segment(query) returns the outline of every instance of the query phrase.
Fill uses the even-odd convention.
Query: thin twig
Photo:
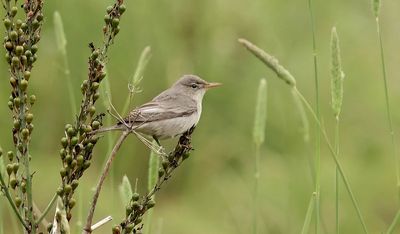
[[[110,216],[108,216],[106,217],[95,224],[91,226],[91,230],[93,231],[98,228],[112,220],[112,217]]]
[[[38,224],[43,220],[44,220],[45,217],[52,207],[57,199],[58,194],[54,194],[54,195],[49,203],[43,212],[39,217],[36,222],[36,224]]]
[[[92,199],[91,205],[84,228],[82,233],[84,234],[88,234],[92,232],[91,226],[95,209],[100,192],[105,179],[106,178],[111,167],[112,162],[114,159],[116,155],[122,144],[127,137],[131,130],[127,130],[122,133],[120,137],[116,143],[110,155],[104,168],[99,181],[96,187],[95,193]]]

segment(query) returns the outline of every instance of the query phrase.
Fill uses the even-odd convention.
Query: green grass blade
[[[53,18],[54,22],[54,28],[56,39],[56,41],[57,47],[60,53],[65,54],[66,54],[66,48],[67,42],[65,34],[62,20],[61,16],[58,11],[55,11],[54,14]]]
[[[316,194],[315,203],[316,203],[315,208],[315,216],[316,220],[315,224],[315,231],[317,234],[320,233],[320,185],[321,181],[320,177],[321,171],[321,140],[320,131],[316,130],[316,134],[315,155],[315,190]],[[313,56],[314,74],[315,92],[315,98],[316,114],[319,121],[320,121],[320,112],[319,89],[318,66],[317,55],[317,51],[315,31],[314,15],[313,8],[313,4],[312,0],[308,0],[308,6],[311,25],[312,40]]]
[[[134,74],[130,83],[129,84],[129,97],[126,101],[123,108],[123,114],[126,114],[127,112],[131,107],[132,100],[135,93],[139,91],[139,85],[142,79],[143,79],[145,68],[146,70],[147,65],[150,60],[152,55],[151,52],[151,48],[152,47],[146,46],[142,52],[135,70]]]
[[[148,176],[148,191],[151,191],[154,187],[157,182],[158,178],[159,162],[159,155],[155,154],[153,150],[151,150],[149,161]],[[149,234],[153,232],[151,232],[152,223],[152,219],[154,208],[148,211],[146,215],[145,229],[145,234]],[[153,195],[151,199],[155,200],[155,195]],[[153,144],[156,144],[155,140],[154,142],[153,140]]]
[[[335,139],[334,146],[338,156],[340,152],[339,143],[339,129],[340,115],[343,99],[343,81],[345,76],[341,64],[341,58],[340,53],[339,38],[335,27],[333,27],[331,33],[331,99],[332,97],[331,106],[336,120],[335,127]],[[339,233],[339,174],[338,169],[336,166],[335,179],[335,205],[336,233]]]
[[[311,222],[312,216],[314,211],[315,203],[315,199],[316,195],[317,194],[313,193],[310,200],[307,211],[306,216],[304,221],[303,226],[301,233],[302,234],[307,234],[309,233],[309,229]]]
[[[254,125],[253,130],[253,140],[255,144],[255,145],[259,147],[264,141],[265,135],[265,128],[267,113],[267,84],[266,79],[261,79],[259,85],[258,90],[258,94],[256,102],[255,115]]]
[[[387,232],[385,233],[388,234],[392,234],[394,231],[396,227],[397,226],[400,219],[400,211],[399,209],[395,216]]]
[[[261,79],[259,85],[258,89],[258,93],[256,103],[254,124],[253,133],[253,138],[256,149],[255,156],[255,164],[254,181],[253,204],[253,220],[252,233],[255,234],[257,233],[258,221],[258,198],[259,182],[260,172],[259,168],[260,162],[260,145],[264,142],[265,138],[265,127],[267,115],[267,84],[266,79]]]
[[[331,155],[338,169],[345,186],[346,189],[351,199],[353,205],[356,210],[357,214],[358,217],[360,221],[364,231],[364,233],[369,233],[365,222],[360,209],[357,201],[352,190],[348,179],[339,160],[335,150],[330,143],[328,136],[320,121],[318,119],[316,114],[309,103],[301,93],[295,88],[294,88],[299,96],[299,97],[305,105],[306,107],[312,115],[318,126],[318,129],[322,134],[329,149]]]
[[[58,11],[55,11],[53,17],[54,28],[56,40],[57,48],[61,55],[63,60],[63,64],[64,74],[67,80],[67,84],[68,88],[71,110],[74,118],[76,115],[77,109],[75,97],[73,89],[72,78],[71,78],[69,66],[67,52],[66,48],[67,44],[67,40],[65,34],[62,20],[61,16]]]
[[[304,106],[302,102],[299,98],[296,92],[295,93],[293,89],[292,91],[292,95],[295,104],[300,116],[302,124],[302,128],[303,138],[304,142],[308,143],[310,138],[310,135],[309,130],[310,132],[309,122]]]
[[[148,191],[151,191],[157,182],[158,178],[159,162],[159,157],[152,149],[151,151],[149,160],[148,177]],[[153,140],[153,144],[156,144],[155,140],[154,142]],[[154,195],[153,198],[154,200]]]
[[[125,174],[122,179],[122,181],[119,187],[119,193],[122,201],[124,205],[128,204],[128,203],[131,199],[133,194],[131,184],[127,176]]]
[[[376,18],[376,27],[379,43],[380,54],[381,62],[382,73],[384,86],[385,98],[386,110],[388,125],[390,133],[392,147],[393,157],[395,161],[396,180],[396,184],[398,195],[397,193],[398,198],[398,202],[400,202],[400,156],[397,151],[395,136],[393,125],[389,96],[388,81],[386,69],[385,55],[379,20],[379,16],[380,2],[379,0],[373,0],[373,6],[374,14]]]
[[[339,42],[339,38],[336,31],[334,26],[331,33],[331,98],[331,103],[332,109],[336,118],[340,118],[339,117],[341,110],[343,99],[343,81],[345,76],[341,66],[341,62]]]

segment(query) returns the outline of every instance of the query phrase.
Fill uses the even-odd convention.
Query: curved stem
[[[50,210],[51,208],[54,204],[57,199],[58,194],[54,194],[54,195],[49,203],[39,218],[37,219],[36,224],[37,225],[42,221]]]
[[[343,168],[338,158],[335,150],[332,146],[326,132],[318,118],[316,114],[309,103],[296,87],[293,87],[294,91],[299,95],[299,97],[303,102],[312,115],[317,124],[320,131],[325,140],[330,152],[333,159],[334,160],[337,167],[341,176],[346,189],[348,192],[354,207],[355,207],[358,216],[363,228],[364,232],[365,233],[369,233],[365,222],[360,209],[354,195],[347,177],[344,172]]]
[[[10,206],[11,204],[12,209],[16,215],[18,219],[24,227],[26,229],[28,229],[28,227],[25,222],[18,210],[18,209],[15,204],[10,194],[3,177],[1,173],[0,174],[0,189],[3,190],[4,194],[9,202]]]
[[[305,234],[309,233],[309,228],[311,221],[311,217],[314,210],[315,202],[315,198],[316,194],[313,192],[310,200],[306,215],[305,219],[301,233],[301,234]]]
[[[94,213],[99,195],[103,184],[108,174],[111,167],[111,165],[116,155],[122,144],[128,135],[130,131],[131,130],[127,130],[122,133],[120,137],[116,143],[109,157],[100,177],[98,184],[97,184],[95,192],[92,199],[91,205],[84,228],[82,233],[84,234],[88,234],[92,232],[91,226],[93,218]]]

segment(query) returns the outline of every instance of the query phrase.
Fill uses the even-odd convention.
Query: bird
[[[202,111],[202,101],[206,91],[212,88],[223,85],[220,83],[208,82],[202,79],[198,76],[189,74],[190,75],[184,75],[179,79],[169,88],[159,94],[150,101],[141,105],[129,112],[127,116],[113,126],[101,128],[94,131],[95,134],[103,132],[119,130],[123,131],[129,128],[139,133],[153,137],[157,144],[161,146],[159,140],[175,137],[182,134],[191,128],[196,126],[199,122]]]

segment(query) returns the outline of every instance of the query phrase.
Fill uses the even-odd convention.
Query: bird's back
[[[171,91],[167,90],[156,97],[151,101],[140,106],[131,112],[124,120],[129,125],[136,127],[136,131],[162,139],[175,136],[181,134],[194,125],[196,125],[200,117],[196,101],[189,97],[184,95],[171,95]]]
[[[198,111],[198,106],[195,100],[189,96],[175,93],[171,88],[161,93],[150,101],[138,107],[129,113],[129,114],[124,120],[128,123],[138,123],[138,124],[146,122],[146,123],[151,122],[157,121],[165,119],[170,119],[180,117],[188,116]]]

